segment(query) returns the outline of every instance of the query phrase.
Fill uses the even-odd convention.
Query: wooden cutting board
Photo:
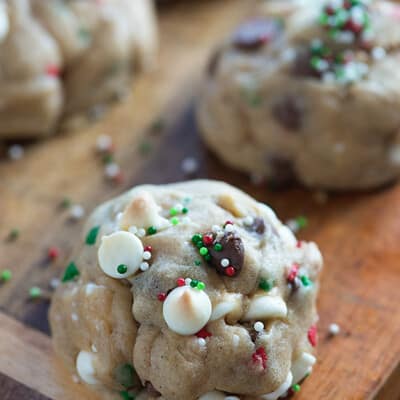
[[[103,119],[84,129],[57,136],[45,142],[28,144],[23,160],[12,162],[3,157],[0,162],[0,269],[12,269],[13,278],[0,286],[0,398],[4,400],[35,399],[73,400],[94,398],[58,365],[52,353],[47,320],[48,301],[44,299],[36,301],[29,300],[28,290],[36,285],[47,292],[51,279],[62,273],[83,221],[70,222],[67,210],[60,209],[59,204],[65,196],[84,206],[88,212],[96,205],[138,183],[163,183],[186,179],[181,167],[184,157],[195,157],[201,164],[196,176],[226,180],[272,206],[283,220],[306,214],[310,226],[299,234],[301,238],[316,240],[326,258],[319,301],[320,323],[319,361],[311,378],[305,382],[296,398],[300,400],[386,399],[395,400],[400,399],[400,246],[400,185],[371,193],[331,195],[325,203],[318,202],[314,193],[297,188],[280,192],[271,192],[264,186],[253,186],[247,177],[223,166],[203,147],[194,122],[193,106],[204,66],[211,49],[243,16],[248,14],[253,2],[238,0],[201,0],[189,5],[185,1],[161,9],[161,32],[162,46],[159,69],[136,82],[133,95],[125,102],[116,106]],[[121,185],[111,184],[104,179],[103,167],[94,150],[97,136],[103,133],[111,135],[116,145],[116,160],[122,168],[126,180]],[[57,260],[50,262],[47,253],[50,246],[57,246],[62,251]],[[328,326],[334,322],[341,326],[341,333],[334,338],[328,336]],[[17,227],[21,235],[14,241],[7,240],[9,232]],[[150,128],[158,121],[159,129]]]

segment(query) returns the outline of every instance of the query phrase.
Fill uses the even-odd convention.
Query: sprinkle
[[[231,277],[235,275],[236,273],[236,269],[235,271],[234,267],[230,266],[225,269],[225,273],[226,275]]]
[[[54,64],[50,64],[46,66],[45,71],[46,75],[53,77],[56,77],[60,76],[60,70],[59,66],[58,66]]]
[[[74,321],[78,321],[79,319],[78,315],[76,313],[72,313],[71,315],[71,319]]]
[[[179,287],[184,286],[185,286],[185,279],[183,278],[178,278],[177,280],[177,284]]]
[[[195,260],[194,264],[197,266],[200,266],[202,264],[200,260]]]
[[[291,387],[291,388],[293,391],[294,392],[299,392],[300,390],[300,385],[298,384],[296,384]]]
[[[92,37],[90,31],[84,27],[81,27],[78,31],[78,36],[80,39],[82,41],[87,43],[91,41]]]
[[[220,262],[221,266],[225,268],[229,266],[230,262],[229,259],[225,258],[223,258]]]
[[[208,254],[209,251],[208,250],[206,247],[201,247],[199,250],[200,255],[204,256]]]
[[[199,282],[199,281],[194,279],[192,280],[191,280],[189,284],[192,288],[196,288]]]
[[[7,238],[9,241],[13,241],[17,240],[20,235],[20,230],[16,228],[13,228],[9,233]]]
[[[271,290],[274,285],[274,284],[273,280],[269,280],[264,278],[261,278],[259,284],[259,288],[267,292]]]
[[[110,179],[115,179],[121,172],[120,166],[113,162],[111,162],[105,166],[105,176]]]
[[[50,288],[54,290],[59,286],[61,282],[60,279],[56,278],[52,278],[49,283]]]
[[[253,223],[254,222],[254,218],[251,216],[247,216],[243,221],[243,223],[247,226],[251,226]]]
[[[329,325],[329,333],[331,336],[335,336],[339,334],[340,332],[340,328],[338,324],[334,323],[333,323]]]
[[[97,151],[102,152],[109,152],[113,150],[113,144],[111,136],[103,134],[103,135],[98,136],[97,140],[96,141],[96,147]]]
[[[12,278],[12,272],[10,270],[6,269],[7,270],[3,270],[0,275],[0,280],[4,282],[7,282],[11,280]]]
[[[143,272],[148,270],[149,268],[149,263],[145,262],[142,262],[140,265],[140,270],[143,271]]]
[[[85,215],[85,211],[83,207],[81,205],[77,204],[76,204],[72,206],[70,210],[70,218],[74,220],[80,220]]]
[[[157,233],[157,229],[153,226],[149,227],[147,230],[147,234],[149,235],[153,235]]]
[[[48,249],[48,257],[50,260],[54,260],[58,258],[60,253],[59,249],[57,247],[53,246]]]
[[[221,231],[221,227],[217,225],[213,225],[212,227],[212,231],[215,233],[217,233]]]
[[[153,250],[151,245],[148,245],[144,247],[144,251],[146,252],[150,252],[150,254]]]
[[[90,246],[90,245],[94,245],[96,242],[97,238],[100,228],[100,226],[94,226],[96,227],[92,227],[88,233],[85,240],[85,243]]]
[[[146,234],[146,232],[144,228],[139,228],[141,229],[138,229],[136,233],[138,237],[144,237]]]
[[[300,279],[302,283],[305,287],[312,285],[312,282],[307,276],[303,275],[300,278]]]
[[[221,243],[216,243],[214,246],[214,250],[219,252],[222,251],[223,247]]]
[[[190,278],[185,278],[185,284],[186,286],[190,286],[192,281],[192,279]]]
[[[178,210],[174,207],[170,208],[169,212],[170,216],[176,216],[178,214]]]
[[[318,339],[317,333],[317,329],[316,325],[312,325],[309,329],[307,335],[308,335],[308,339],[311,345],[314,347],[317,345]]]
[[[260,321],[256,321],[258,322],[255,322],[253,327],[256,332],[260,332],[264,330],[264,324]]]
[[[122,275],[126,273],[128,269],[127,265],[123,264],[119,264],[117,268],[117,272]]]
[[[144,251],[143,254],[143,259],[146,260],[150,260],[152,256],[151,252],[149,251]]]
[[[197,285],[196,289],[197,288],[199,290],[204,290],[206,286],[205,283],[200,281]]]
[[[132,395],[127,391],[120,391],[119,393],[122,399],[123,400],[133,400],[135,399],[134,395]]]
[[[35,299],[40,298],[42,294],[42,290],[38,287],[31,287],[29,290],[29,294],[30,298]]]
[[[386,55],[386,50],[382,47],[374,47],[371,52],[372,57],[376,60],[382,60]]]
[[[16,161],[22,159],[24,155],[24,148],[20,145],[16,144],[11,146],[8,148],[8,156],[11,160]]]
[[[291,268],[287,277],[287,281],[290,283],[293,283],[298,274],[299,266],[297,263],[294,263]]]
[[[194,236],[193,234],[192,241],[193,244],[197,244],[197,243],[202,241],[202,235],[198,233],[197,232]]]
[[[173,225],[175,226],[179,224],[179,218],[177,217],[172,217],[174,218],[170,218],[172,219],[170,220],[172,224]]]
[[[118,365],[114,372],[114,375],[116,379],[119,384],[126,388],[131,388],[135,383],[134,375],[135,371],[133,366],[131,364],[128,363],[124,364]]]
[[[202,329],[194,335],[198,337],[198,338],[202,338],[205,339],[211,337],[212,337],[212,335],[209,331],[208,332],[206,328],[202,328]]]
[[[226,223],[224,227],[225,232],[233,232],[234,228],[232,223]]]
[[[167,296],[168,295],[164,292],[162,292],[158,294],[157,297],[160,302],[164,302],[166,300]]]
[[[206,346],[207,343],[205,339],[201,338],[198,338],[198,344],[202,347]]]
[[[74,279],[80,275],[80,273],[75,263],[73,262],[71,262],[67,267],[64,273],[62,280],[63,283],[74,280]]]
[[[60,205],[60,207],[64,209],[66,209],[70,207],[72,202],[71,203],[71,199],[67,197],[65,197],[61,200]]]
[[[205,246],[211,246],[214,240],[214,238],[212,234],[204,234],[202,238],[203,242]]]
[[[193,157],[188,157],[184,159],[181,164],[181,168],[184,174],[189,175],[191,175],[197,172],[199,168],[199,165],[197,160]]]
[[[140,154],[143,155],[147,155],[151,152],[152,148],[152,147],[151,143],[146,141],[142,141],[140,144],[138,149]]]
[[[182,212],[183,214],[187,214],[189,210],[188,209],[187,207],[183,207],[182,210]]]
[[[267,366],[267,362],[268,358],[265,350],[263,347],[259,347],[252,356],[253,362],[257,364],[261,364],[263,369],[265,370]]]

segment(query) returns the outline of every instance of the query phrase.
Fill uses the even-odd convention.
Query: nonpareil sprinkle
[[[40,298],[42,294],[42,290],[38,287],[31,287],[29,290],[29,295],[31,299],[35,299]]]
[[[147,230],[147,234],[149,235],[153,235],[157,233],[157,229],[153,226],[149,227]]]
[[[0,280],[4,282],[7,282],[11,280],[12,276],[12,272],[10,270],[6,269],[7,270],[3,270],[0,275]]]
[[[271,290],[273,288],[274,284],[275,283],[271,280],[263,278],[261,278],[259,284],[259,288],[267,292]]]

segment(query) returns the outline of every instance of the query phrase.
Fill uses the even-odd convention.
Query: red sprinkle
[[[194,335],[198,337],[199,338],[201,338],[205,339],[212,336],[212,334],[205,329],[207,328],[202,328],[202,329]]]
[[[267,362],[268,358],[265,350],[263,347],[259,347],[252,355],[253,362],[259,364],[257,363],[261,363],[263,369],[265,370],[267,366]]]
[[[205,246],[211,246],[213,244],[214,238],[212,234],[204,234],[202,240],[203,238],[203,242]]]
[[[296,246],[297,248],[301,248],[302,246],[303,241],[302,243],[302,241],[298,240]]]
[[[149,245],[144,247],[144,251],[147,251],[151,253],[152,251],[152,246]]]
[[[309,328],[308,333],[308,339],[311,345],[314,347],[317,345],[318,339],[317,330],[317,326],[315,325],[313,325]]]
[[[234,276],[236,273],[236,271],[234,267],[230,266],[229,266],[224,270],[226,275],[230,277]]]
[[[185,286],[185,279],[183,278],[178,278],[177,281],[177,285],[181,287],[184,286]]]
[[[122,172],[119,172],[113,179],[115,183],[120,184],[124,182],[125,178]]]
[[[224,224],[224,227],[229,224],[234,225],[234,224],[231,220],[227,220]]]
[[[164,292],[162,292],[158,294],[157,297],[159,301],[164,302],[166,300],[167,296],[168,295]]]
[[[59,257],[60,252],[58,248],[53,246],[48,249],[48,257],[52,260],[54,260]]]
[[[56,77],[60,76],[60,70],[58,66],[53,64],[51,64],[47,66],[45,71],[47,75],[54,77]]]
[[[290,283],[293,283],[298,274],[299,266],[297,263],[294,263],[291,268],[287,277],[287,281]]]

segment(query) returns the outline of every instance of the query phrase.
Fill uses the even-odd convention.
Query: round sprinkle
[[[54,290],[59,286],[61,282],[60,279],[56,278],[52,278],[49,283],[50,288]]]
[[[213,225],[212,227],[212,231],[215,233],[219,233],[217,232],[221,231],[221,227],[217,225]]]
[[[236,273],[236,269],[235,271],[234,267],[230,266],[225,269],[225,273],[226,275],[231,277],[235,275]]]
[[[129,232],[133,234],[137,234],[138,232],[138,230],[136,226],[130,226],[128,230]]]
[[[183,205],[181,204],[177,204],[175,207],[175,208],[178,213],[182,213],[183,211]]]
[[[197,243],[202,241],[202,235],[197,233],[198,234],[193,235],[192,239],[192,243],[194,244],[198,244]]]
[[[302,283],[305,287],[310,286],[312,285],[312,281],[306,276],[304,275],[300,277],[300,279]]]
[[[157,229],[153,226],[152,226],[148,228],[147,231],[148,235],[153,235],[157,233]]]
[[[125,264],[120,264],[117,268],[117,272],[122,275],[123,274],[125,274],[127,272],[128,268]]]
[[[59,249],[56,247],[53,246],[48,249],[48,256],[50,260],[54,260],[58,258],[60,253]]]
[[[143,271],[143,272],[148,270],[149,268],[149,263],[145,262],[142,262],[140,265],[140,270]]]
[[[200,253],[200,255],[204,256],[208,254],[208,249],[205,247],[201,247],[199,251]]]
[[[74,204],[70,209],[70,218],[74,220],[80,220],[85,214],[85,212],[84,207],[78,204]]]
[[[208,262],[212,261],[211,260],[211,255],[210,254],[206,254],[204,257],[204,259]]]
[[[260,321],[256,321],[258,322],[255,322],[253,327],[256,332],[260,332],[264,330],[264,324]]]
[[[189,175],[191,175],[197,172],[199,167],[198,161],[193,157],[188,157],[184,159],[181,164],[181,168],[184,174]]]
[[[8,270],[3,270],[0,275],[0,280],[5,282],[10,281],[12,277],[12,273],[11,271],[7,269]]]
[[[267,292],[271,290],[273,286],[273,281],[262,278],[259,283],[259,288]]]
[[[211,246],[214,240],[213,236],[210,234],[204,234],[202,238],[203,242],[205,246]]]
[[[29,294],[30,298],[34,299],[39,298],[40,298],[42,294],[42,290],[38,287],[31,287],[29,290]]]
[[[149,246],[145,246],[144,249],[145,252],[150,252],[151,253],[153,249],[152,250],[152,246],[148,245]]]
[[[182,213],[185,214],[187,214],[189,210],[187,209],[189,208],[183,207],[182,209]]]
[[[200,290],[204,290],[206,286],[204,283],[205,282],[199,282],[197,285],[197,289]]]
[[[171,220],[172,225],[176,226],[177,225],[179,224],[179,218],[177,217],[172,217]]]
[[[172,207],[169,211],[170,216],[176,216],[178,214],[178,210],[174,207]]]
[[[298,384],[296,384],[292,386],[292,390],[295,392],[299,392],[300,390],[300,385]]]
[[[231,223],[227,223],[225,226],[225,228],[224,228],[226,232],[233,232],[234,228],[234,227]]]
[[[335,324],[337,323],[332,323],[331,325],[330,323],[329,330],[329,334],[333,336],[335,336],[339,334],[340,333],[340,329],[339,325]]]
[[[191,279],[190,285],[191,287],[196,288],[199,282],[198,280],[193,279],[192,281]]]
[[[112,179],[116,178],[120,173],[121,171],[120,167],[115,163],[110,163],[106,165],[104,171],[106,177]]]
[[[243,221],[245,225],[249,226],[253,224],[254,220],[255,219],[251,216],[247,216],[244,220],[245,221]]]
[[[167,299],[167,294],[164,292],[162,292],[157,295],[158,300],[162,302],[165,301],[166,297]]]
[[[223,258],[220,262],[221,266],[225,268],[229,266],[230,262],[229,259],[225,258]]]
[[[144,251],[143,254],[143,259],[146,260],[150,260],[152,256],[151,252],[147,251]]]
[[[198,343],[201,347],[205,347],[207,342],[206,343],[206,339],[202,338],[198,338],[197,341],[198,339]]]
[[[22,159],[24,155],[24,148],[20,145],[15,144],[15,145],[10,146],[8,149],[8,156],[11,160],[16,161]]]
[[[187,286],[191,285],[192,279],[190,278],[186,278],[185,281],[185,285]]]
[[[8,240],[12,240],[11,241],[15,240],[20,236],[20,232],[19,229],[15,228],[11,229],[11,230],[8,235]]]
[[[218,251],[222,251],[223,247],[221,243],[216,243],[214,246],[214,250],[220,252]]]
[[[144,228],[141,228],[137,230],[136,235],[139,237],[144,237],[146,234],[146,232]]]
[[[103,135],[98,136],[97,140],[96,141],[96,148],[99,152],[103,152],[108,151],[112,148],[112,140],[111,136],[103,134]]]
[[[177,285],[181,287],[181,286],[185,286],[185,279],[183,278],[178,278],[177,281]]]
[[[200,260],[195,260],[194,264],[197,266],[200,266],[202,264]]]

